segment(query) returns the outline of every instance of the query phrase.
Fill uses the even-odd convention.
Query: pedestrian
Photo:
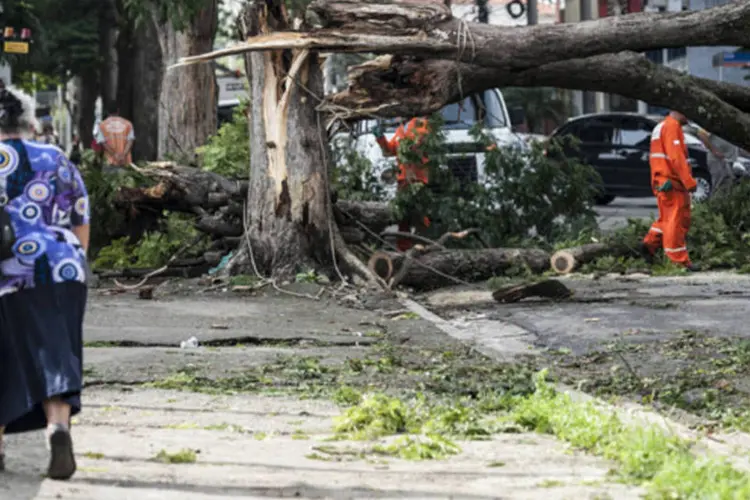
[[[118,108],[111,108],[107,118],[100,123],[95,131],[95,141],[102,147],[105,158],[105,164],[109,167],[104,170],[114,171],[118,171],[123,167],[129,166],[132,162],[132,149],[135,138],[133,124],[128,120],[120,116]]]
[[[699,267],[690,261],[686,245],[686,238],[691,222],[691,193],[697,189],[697,183],[692,175],[691,168],[687,160],[687,148],[682,127],[688,122],[686,116],[677,111],[671,111],[667,117],[653,129],[651,138],[650,155],[651,181],[652,189],[657,199],[658,217],[649,230],[642,243],[641,252],[646,260],[651,261],[657,249],[662,246],[666,256],[673,262],[691,271],[698,271]]]
[[[398,127],[393,137],[389,140],[385,138],[382,128],[377,124],[371,131],[385,156],[397,156],[399,145],[403,139],[409,139],[420,143],[429,132],[427,119],[422,117],[413,118],[404,126],[403,124]],[[401,191],[407,189],[410,184],[428,184],[429,179],[428,158],[423,158],[421,165],[405,164],[399,160],[397,176],[397,189]],[[431,223],[429,218],[420,214],[410,214],[404,220],[399,221],[398,228],[399,232],[411,232],[413,226],[418,231],[429,227]],[[413,240],[406,238],[398,238],[396,245],[399,251],[404,252],[413,247]]]
[[[37,140],[43,144],[54,145],[59,147],[59,143],[54,127],[52,123],[48,121],[44,121],[42,125],[42,132]]]
[[[35,104],[31,97],[10,86],[0,92],[0,241],[0,470],[4,469],[3,435],[45,429],[50,452],[47,477],[64,480],[71,477],[76,469],[70,430],[71,417],[81,410],[80,394],[82,389],[82,326],[87,294],[86,279],[87,271],[86,252],[89,242],[89,214],[88,197],[81,175],[58,147],[25,140],[25,136],[34,120]]]

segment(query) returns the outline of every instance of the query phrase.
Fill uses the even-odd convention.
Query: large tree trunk
[[[168,155],[190,160],[194,159],[195,149],[205,143],[209,136],[215,133],[217,124],[217,92],[213,65],[204,65],[174,69],[165,72],[160,89],[160,96],[158,109],[159,125],[159,157]],[[177,31],[172,21],[154,17],[158,25],[159,43],[163,60],[167,65],[175,63],[179,58],[204,53],[212,50],[216,31],[218,15],[218,0],[208,0],[205,5],[187,24],[182,31]]]
[[[80,137],[84,147],[89,147],[93,139],[93,128],[95,121],[95,110],[99,87],[98,82],[98,75],[96,70],[91,69],[82,73],[80,80],[80,86],[77,99],[79,106],[79,120],[77,124]]]
[[[252,260],[262,274],[283,277],[291,276],[302,267],[330,261],[329,205],[326,168],[327,144],[315,110],[316,101],[308,94],[321,95],[323,91],[322,74],[316,54],[287,50],[249,54],[246,58],[247,74],[250,81],[250,179],[247,210],[248,234],[252,249],[245,246],[241,255],[233,264],[231,272],[253,272]],[[245,36],[254,37],[276,29],[288,29],[289,22],[283,0],[248,3],[240,18]]]
[[[159,106],[164,69],[156,25],[151,19],[145,19],[136,26],[133,36],[133,52],[131,56],[132,64],[131,69],[133,85],[132,92],[132,114],[130,118],[135,130],[136,138],[133,148],[133,158],[142,161],[153,161],[157,159],[159,154]]]
[[[118,56],[117,43],[117,8],[115,0],[101,0],[99,15],[99,38],[100,48],[99,55],[101,60],[100,71],[100,81],[101,85],[100,89],[104,111],[105,113],[114,106],[117,101],[118,67],[117,56]]]

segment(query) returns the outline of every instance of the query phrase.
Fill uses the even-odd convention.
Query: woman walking
[[[4,469],[3,435],[46,428],[50,455],[48,478],[68,480],[74,473],[76,468],[69,425],[71,416],[81,411],[80,394],[82,387],[82,326],[87,294],[86,281],[86,251],[89,239],[89,216],[88,197],[80,174],[57,147],[28,141],[23,138],[35,119],[35,105],[32,98],[11,87],[0,90],[0,471]]]

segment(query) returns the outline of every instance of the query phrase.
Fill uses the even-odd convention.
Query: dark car
[[[632,113],[599,113],[572,118],[552,133],[551,138],[573,136],[580,141],[577,148],[570,146],[564,146],[564,154],[569,157],[576,157],[596,170],[602,179],[601,193],[597,198],[598,204],[608,204],[616,197],[653,197],[650,181],[649,156],[652,130],[664,118],[657,116],[649,116]],[[693,196],[694,201],[704,201],[711,193],[711,178],[707,166],[707,151],[697,138],[687,135],[688,153],[693,175],[699,185]]]

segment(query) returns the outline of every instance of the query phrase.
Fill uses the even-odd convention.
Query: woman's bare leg
[[[71,408],[69,404],[65,403],[62,399],[56,397],[45,401],[43,404],[45,413],[47,418],[48,426],[61,425],[68,427],[70,419]]]
[[[47,436],[51,454],[47,475],[52,479],[67,480],[75,473],[76,467],[69,427],[71,407],[60,398],[56,397],[45,401],[43,405],[48,423]]]

